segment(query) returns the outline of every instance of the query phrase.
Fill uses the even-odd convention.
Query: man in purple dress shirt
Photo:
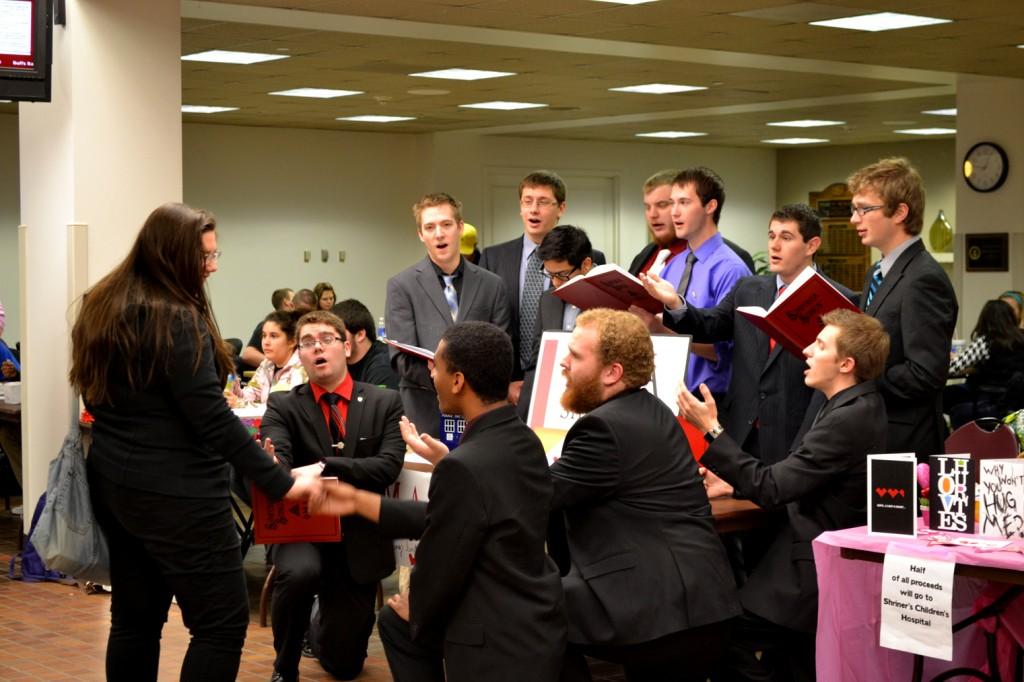
[[[688,240],[688,248],[668,264],[661,274],[661,278],[680,282],[677,288],[688,305],[698,308],[715,307],[731,290],[738,280],[752,273],[736,253],[725,244],[718,228],[725,197],[724,183],[714,171],[704,166],[684,169],[674,179],[671,192],[673,224],[677,238]],[[687,370],[686,385],[691,391],[704,382],[716,396],[725,396],[731,376],[733,341],[710,344],[693,344]]]

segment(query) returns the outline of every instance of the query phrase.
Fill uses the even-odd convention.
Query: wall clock
[[[1008,176],[1008,156],[1001,146],[993,142],[980,142],[971,147],[965,156],[963,164],[963,176],[969,187],[978,192],[991,192],[1002,186]]]

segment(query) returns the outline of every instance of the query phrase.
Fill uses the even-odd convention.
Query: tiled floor
[[[0,508],[0,645],[0,678],[3,682],[65,680],[100,681],[104,680],[104,650],[109,621],[109,594],[85,594],[79,587],[52,583],[26,583],[9,580],[7,566],[17,547],[20,518]],[[251,620],[238,677],[241,682],[266,682],[270,677],[274,655],[270,627],[261,628],[258,623],[258,600],[264,577],[263,548],[255,547],[249,551],[245,565],[250,594]],[[172,606],[168,622],[164,629],[159,680],[178,680],[179,669],[188,643],[188,635],[176,606]],[[376,631],[370,641],[367,662],[358,682],[381,682],[392,680]],[[299,669],[302,681],[332,680],[313,659],[304,658]],[[603,664],[592,667],[595,682],[615,682],[623,679],[617,667]],[[395,591],[395,580],[384,581],[385,595]],[[20,504],[20,500],[12,499],[12,504]]]

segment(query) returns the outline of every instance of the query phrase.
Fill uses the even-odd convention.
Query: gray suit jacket
[[[425,258],[387,281],[386,326],[388,338],[434,351],[446,329],[454,324],[438,278],[429,258]],[[440,417],[435,390],[425,361],[391,348],[391,363],[399,377],[399,389],[406,414],[421,432],[439,437]],[[457,322],[472,320],[490,322],[508,332],[510,319],[507,299],[501,278],[465,260]]]

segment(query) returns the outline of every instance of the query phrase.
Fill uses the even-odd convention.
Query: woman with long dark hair
[[[257,445],[226,405],[221,389],[233,365],[217,328],[204,287],[205,279],[217,269],[218,256],[214,217],[181,204],[164,204],[149,215],[127,257],[85,294],[73,329],[70,380],[95,418],[93,442],[87,463],[92,502],[98,522],[109,540],[113,594],[106,662],[107,680],[157,680],[161,630],[174,596],[192,637],[181,671],[181,681],[235,680],[249,619],[248,602],[237,533],[229,506],[228,469],[232,463],[272,497],[305,498],[312,484],[305,478],[294,479]]]
[[[947,387],[944,396],[944,411],[949,414],[954,429],[978,417],[1001,416],[1022,406],[1017,404],[1019,385],[1024,379],[1024,334],[1010,305],[1002,300],[989,300],[984,305],[971,336],[972,340],[951,362],[949,372],[950,377],[966,375],[966,383]]]

